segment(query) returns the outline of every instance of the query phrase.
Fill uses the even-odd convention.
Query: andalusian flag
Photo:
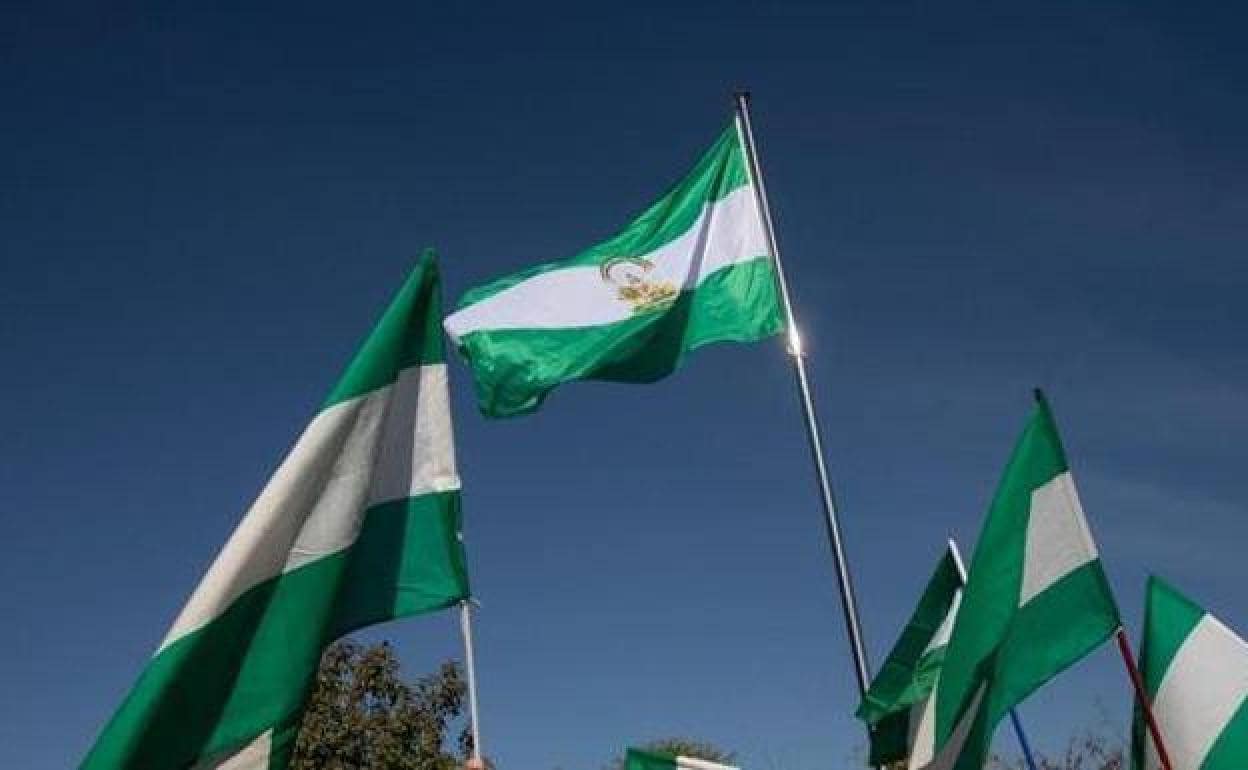
[[[535,411],[550,391],[563,382],[586,379],[649,383],[674,372],[689,351],[711,342],[756,340],[779,333],[784,325],[773,266],[738,127],[730,126],[684,179],[615,236],[568,259],[539,265],[468,291],[444,326],[473,369],[480,409],[488,416],[501,417]]]
[[[470,595],[460,538],[460,483],[455,464],[440,320],[439,277],[431,254],[417,266],[328,397],[234,532],[81,766],[90,770],[202,769],[263,770],[286,767],[321,652],[330,641],[354,629],[393,618],[445,608]]]
[[[1143,678],[1159,728],[1174,770],[1243,770],[1248,764],[1248,645],[1220,621],[1155,576],[1148,583],[1144,637],[1140,653]],[[1133,749],[1134,767],[1138,770],[1155,770],[1161,767],[1153,742],[1148,737],[1141,718],[1137,715]]]
[[[1037,391],[1038,404],[1014,450],[990,508],[976,548],[937,688],[936,727],[939,752],[933,767],[982,770],[995,726],[1011,707],[1105,641],[1120,626],[1119,615],[1090,533],[1050,409]]]
[[[908,768],[920,768],[933,758],[935,737],[935,706],[932,692],[936,688],[945,654],[961,599],[962,581],[955,555],[950,548],[940,561],[900,637],[872,682],[857,711],[857,716],[867,723],[870,735],[869,764],[874,767],[902,763]]]
[[[739,770],[734,767],[702,759],[684,756],[678,756],[661,753],[630,748],[627,752],[626,763],[626,770]]]

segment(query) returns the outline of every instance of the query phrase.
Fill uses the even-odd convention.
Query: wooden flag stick
[[[1169,755],[1163,741],[1162,736],[1148,699],[1143,680],[1132,652],[1125,630],[1119,626],[1116,636],[1118,646],[1133,686],[1137,701],[1139,704],[1158,756],[1164,770],[1173,770]]]

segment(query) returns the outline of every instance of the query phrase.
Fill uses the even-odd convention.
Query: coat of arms
[[[671,282],[651,280],[647,274],[655,268],[653,262],[639,257],[628,257],[620,256],[610,258],[601,264],[600,273],[603,281],[616,287],[617,298],[630,304],[635,314],[654,310],[673,301],[679,292]]]

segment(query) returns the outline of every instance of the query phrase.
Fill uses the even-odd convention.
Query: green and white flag
[[[1140,651],[1141,671],[1152,709],[1174,770],[1243,770],[1248,764],[1248,645],[1224,624],[1157,577],[1151,577],[1148,584],[1144,635]],[[1142,717],[1137,713],[1133,746],[1133,759],[1136,770],[1158,770],[1161,766],[1154,745],[1145,728]]]
[[[779,333],[784,327],[775,274],[738,127],[730,125],[688,175],[617,235],[568,259],[538,265],[468,291],[444,326],[470,364],[482,413],[493,418],[536,411],[550,390],[564,382],[588,379],[635,383],[653,382],[675,371],[688,352],[711,342],[757,340]]]
[[[1015,448],[997,490],[978,541],[937,688],[936,723],[938,755],[930,767],[982,770],[995,728],[1007,711],[1049,680],[1103,643],[1120,625],[1119,615],[1084,515],[1052,415],[1042,396],[1037,393],[1038,404]]]
[[[332,640],[356,628],[393,618],[445,608],[470,595],[460,538],[460,483],[455,463],[440,318],[440,284],[433,255],[425,256],[234,532],[83,763],[85,770],[132,770],[166,768],[267,770],[286,767],[322,650]]]
[[[671,755],[662,753],[629,748],[626,757],[626,770],[737,770],[739,768],[693,757]]]
[[[932,694],[935,689],[961,599],[962,581],[956,558],[950,548],[941,559],[900,637],[872,682],[857,711],[857,716],[867,723],[870,735],[869,764],[874,767],[896,764],[914,770],[930,762],[934,755],[935,733],[935,705]]]

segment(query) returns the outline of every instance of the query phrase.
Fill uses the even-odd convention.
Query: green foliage
[[[413,682],[405,682],[399,674],[399,662],[388,642],[367,646],[345,639],[329,647],[323,655],[290,766],[291,770],[453,770],[460,767],[471,748],[471,734],[465,729],[459,735],[456,750],[448,750],[448,736],[452,723],[461,718],[465,707],[466,689],[458,664],[446,661],[436,672]]]
[[[712,744],[683,737],[669,737],[650,741],[636,746],[640,749],[659,753],[692,757],[727,764],[731,764],[735,758],[734,754],[720,749]],[[619,756],[606,765],[605,770],[624,770],[626,763],[626,756]]]

